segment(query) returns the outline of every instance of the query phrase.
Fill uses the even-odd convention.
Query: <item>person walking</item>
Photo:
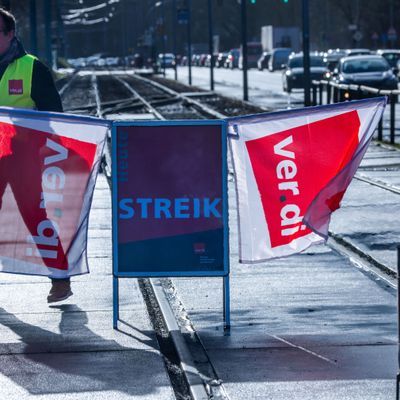
[[[52,75],[48,67],[32,55],[26,53],[22,44],[16,36],[16,18],[8,11],[0,7],[0,106],[20,108],[54,112],[63,112],[61,100],[54,83]],[[18,188],[17,174],[13,174],[13,162],[12,153],[2,154],[0,148],[0,210],[1,208],[1,200],[8,184],[10,185],[22,217],[30,232],[34,235],[34,224],[28,222],[32,220],[29,214],[31,206],[29,205],[35,200],[30,198]],[[47,299],[49,303],[65,300],[72,295],[70,278],[56,279],[51,278],[52,284]],[[11,142],[16,138],[4,138],[0,136],[0,140],[10,140],[9,147],[19,151],[23,151],[31,162],[29,174],[37,179],[38,184],[38,194],[40,197],[41,187],[39,164],[33,160],[36,155],[32,155],[29,148],[23,148],[20,143],[16,144]],[[42,210],[46,219],[46,211]]]

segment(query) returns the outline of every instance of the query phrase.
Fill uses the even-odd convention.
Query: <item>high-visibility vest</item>
[[[33,67],[36,57],[27,54],[22,57],[15,60],[7,67],[0,81],[0,106],[30,109],[35,109],[36,107],[34,102],[31,97],[32,79]]]

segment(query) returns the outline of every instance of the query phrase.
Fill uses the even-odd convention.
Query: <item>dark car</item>
[[[239,65],[240,49],[236,48],[235,49],[231,49],[228,53],[228,55],[225,61],[225,67],[231,69],[238,68]]]
[[[366,55],[368,55],[372,54],[371,50],[363,48],[352,48],[354,49],[349,49],[345,50],[346,54],[346,56]]]
[[[362,56],[354,56],[342,58],[339,63],[338,67],[332,79],[335,83],[346,84],[363,85],[379,89],[394,90],[398,88],[398,81],[386,59],[379,55],[364,55]],[[341,100],[356,99],[366,95],[361,93],[349,91],[343,93]]]
[[[304,88],[304,79],[303,56],[302,54],[294,54],[289,57],[288,63],[286,68],[283,72],[282,76],[283,90],[289,93],[296,88],[300,89]],[[327,72],[327,68],[322,56],[310,55],[310,80],[322,80]]]
[[[259,58],[257,62],[257,66],[258,70],[262,71],[264,69],[268,68],[268,63],[270,56],[271,58],[271,53],[269,52],[263,52],[260,58]]]
[[[221,68],[225,66],[225,62],[228,55],[228,52],[219,52],[215,62],[215,66],[218,68]]]
[[[260,42],[249,42],[247,45],[247,68],[253,68],[257,67],[257,62],[262,52],[262,46]],[[240,49],[239,64],[239,68],[243,70],[243,63],[242,46]]]
[[[284,69],[289,57],[292,52],[292,49],[288,48],[276,48],[272,50],[271,55],[268,62],[268,68],[270,72],[272,72],[276,70],[280,70]]]
[[[165,55],[162,53],[160,53],[157,58],[157,63],[159,68],[174,68],[175,66],[175,58],[174,54],[170,53],[165,53]]]
[[[384,49],[382,50],[377,50],[376,54],[380,55],[386,59],[395,74],[398,74],[399,70],[398,65],[398,63],[400,59],[400,50],[390,49]]]
[[[330,49],[325,53],[324,54],[323,59],[329,71],[333,72],[338,65],[340,59],[346,56],[346,50],[337,48],[338,49]]]

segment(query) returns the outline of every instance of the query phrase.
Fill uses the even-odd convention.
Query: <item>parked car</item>
[[[228,52],[220,52],[217,57],[216,59],[215,66],[218,68],[224,67],[225,66],[225,62],[228,55]]]
[[[199,60],[198,62],[198,66],[200,66],[204,67],[205,65],[206,59],[207,61],[208,54],[202,53],[204,54],[200,54]]]
[[[205,62],[205,67],[210,67],[211,65],[211,56],[212,55],[208,54]],[[218,56],[218,54],[213,54],[213,64],[214,68],[216,64],[216,60]]]
[[[257,62],[257,66],[258,70],[262,71],[264,69],[268,68],[268,62],[271,56],[271,53],[269,52],[263,52],[261,56],[258,60]]]
[[[287,66],[283,72],[282,77],[283,90],[289,93],[294,89],[297,88],[301,89],[304,88],[304,75],[303,58],[303,54],[299,53],[290,56],[288,61]],[[327,71],[326,63],[323,61],[323,57],[316,55],[310,55],[310,80],[319,80],[323,79]]]
[[[247,45],[247,68],[253,68],[257,67],[257,62],[262,52],[262,47],[260,42],[249,42]],[[239,68],[243,70],[243,63],[242,46],[240,49],[239,64]]]
[[[390,49],[381,49],[376,51],[377,54],[383,56],[389,64],[395,74],[397,75],[399,71],[398,64],[398,63],[400,59],[400,50]]]
[[[284,69],[286,64],[287,64],[289,56],[292,52],[292,49],[288,48],[276,48],[272,50],[271,55],[268,62],[268,68],[270,72],[272,72],[276,70],[279,70]]]
[[[238,68],[239,63],[240,49],[236,48],[235,49],[231,49],[228,53],[228,55],[225,62],[225,67],[231,69]]]
[[[175,66],[175,58],[174,54],[170,53],[165,53],[165,55],[162,53],[160,53],[157,58],[157,64],[159,68],[174,68]]]
[[[372,54],[371,50],[362,48],[357,48],[353,49],[349,49],[345,50],[346,54],[346,56],[366,55],[368,55]]]
[[[326,64],[327,68],[332,72],[337,68],[339,61],[341,58],[346,56],[346,50],[337,48],[335,49],[330,49],[323,55],[323,59]]]
[[[335,82],[343,84],[351,84],[368,86],[379,89],[394,90],[398,88],[398,81],[386,59],[379,55],[364,55],[360,56],[354,56],[342,58],[339,63],[338,67],[332,79]],[[352,91],[347,91],[342,93],[341,101],[346,100],[372,96]]]

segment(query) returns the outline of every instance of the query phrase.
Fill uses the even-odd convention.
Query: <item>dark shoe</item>
[[[60,280],[53,280],[51,289],[47,298],[47,302],[50,303],[58,302],[66,299],[73,295],[71,288],[70,281]]]

